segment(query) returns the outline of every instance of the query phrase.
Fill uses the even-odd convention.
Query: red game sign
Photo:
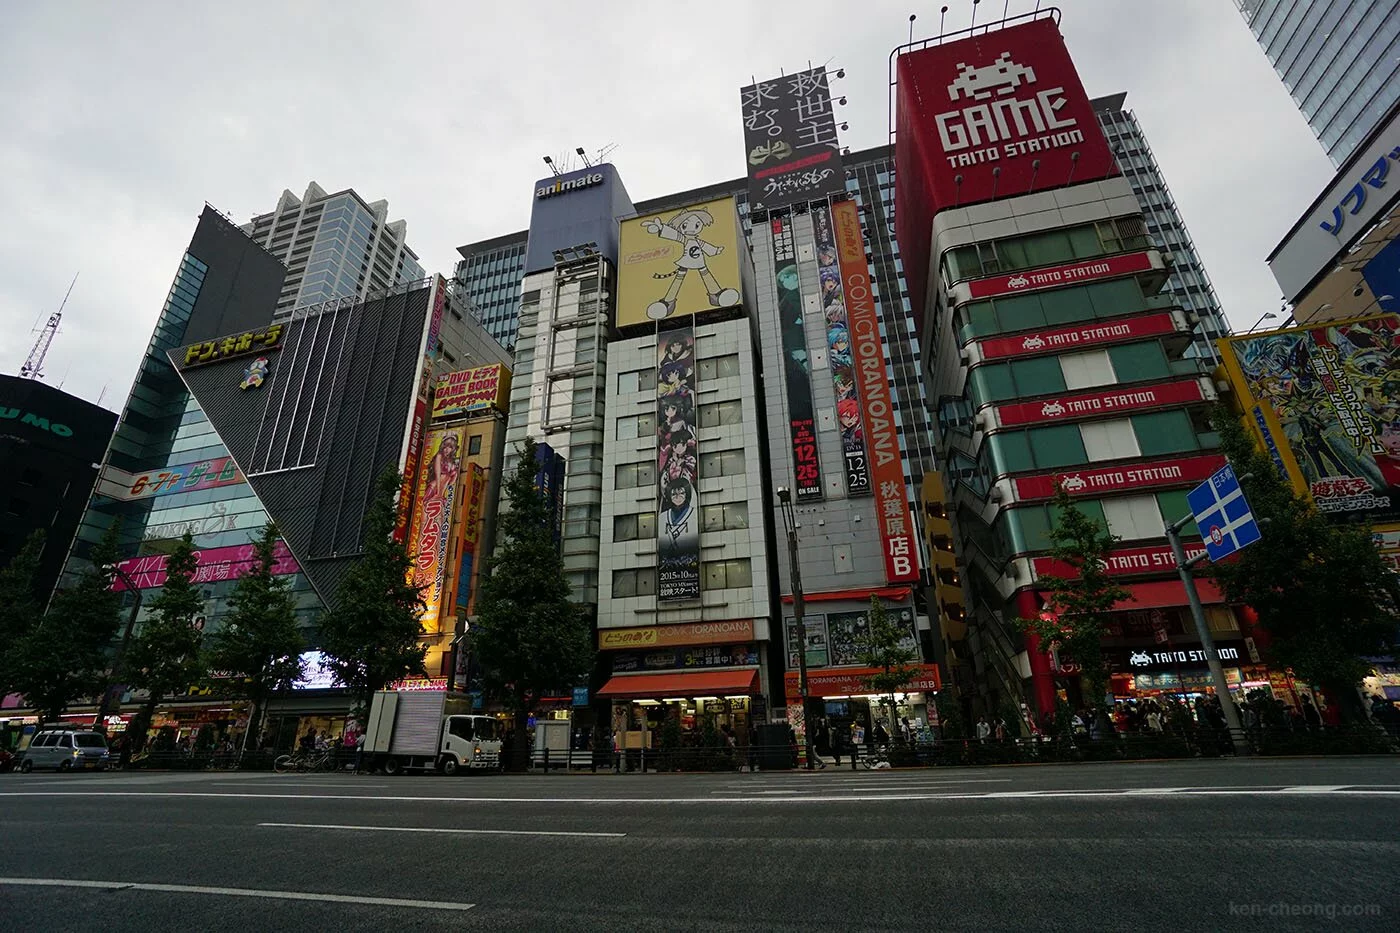
[[[1016,478],[1012,480],[1017,500],[1048,499],[1054,496],[1057,482],[1068,494],[1076,496],[1120,492],[1202,482],[1207,479],[1226,462],[1224,457],[1212,454],[1186,458],[1165,460],[1088,470],[1079,470]]]
[[[1160,545],[1122,549],[1111,552],[1108,558],[1108,573],[1115,575],[1124,575],[1175,572],[1176,565],[1170,545]],[[1032,569],[1037,579],[1049,575],[1065,578],[1074,578],[1078,574],[1070,565],[1050,557],[1037,557],[1032,559]],[[1185,556],[1189,560],[1205,551],[1204,545],[1196,542],[1184,543]]]
[[[1178,329],[1172,312],[1158,312],[1119,319],[1093,322],[1008,336],[983,339],[977,343],[984,361],[1055,352],[1061,350],[1116,343],[1141,338],[1175,333]]]
[[[968,283],[971,298],[976,299],[1027,292],[1085,282],[1119,277],[1149,271],[1154,267],[1149,252],[1135,253],[1074,262],[1053,267],[1030,270],[975,280]]]
[[[1109,413],[1131,411],[1202,401],[1206,397],[1197,379],[1153,385],[1126,388],[1116,387],[1110,390],[997,406],[995,410],[999,425],[1006,427],[1066,420]]]

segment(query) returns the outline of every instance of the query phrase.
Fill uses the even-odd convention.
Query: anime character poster
[[[741,304],[740,261],[744,247],[739,231],[737,209],[733,198],[724,198],[624,221],[620,227],[620,265],[616,325],[622,328],[668,320],[717,309],[731,308]]]
[[[1295,481],[1308,491],[1319,510],[1339,519],[1362,519],[1378,522],[1400,520],[1400,317],[1390,315],[1365,320],[1336,323],[1311,329],[1294,329],[1230,340],[1231,363],[1256,403],[1266,434],[1276,445],[1279,434],[1287,441],[1283,459]]]
[[[696,440],[695,400],[696,386],[695,341],[693,327],[660,331],[657,340],[657,432],[659,501],[657,526],[658,544],[658,598],[664,601],[698,599],[700,595],[700,568],[698,484],[698,452]]]
[[[443,603],[448,544],[451,536],[452,518],[461,472],[462,427],[429,430],[424,443],[423,454],[426,459],[419,478],[410,541],[413,560],[409,581],[421,588],[425,606],[423,625],[428,632],[436,632]]]
[[[791,444],[795,475],[794,494],[798,501],[813,501],[823,498],[820,465],[817,449],[811,385],[811,366],[807,348],[799,274],[790,218],[774,215],[770,220],[779,321],[781,329]]]
[[[848,493],[852,496],[870,495],[872,491],[865,441],[865,434],[852,359],[851,340],[842,282],[829,205],[813,206],[811,214],[813,220],[820,281],[822,307],[827,330],[830,372],[835,392],[837,419],[841,433]]]
[[[861,659],[869,633],[868,610],[827,614],[826,623],[829,657],[831,666],[846,666],[863,664]],[[891,621],[904,630],[901,647],[915,652],[917,658],[918,646],[913,610],[906,607],[887,607],[887,612]]]

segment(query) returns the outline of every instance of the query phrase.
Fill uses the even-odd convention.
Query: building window
[[[625,440],[639,438],[655,438],[656,430],[655,421],[656,417],[653,412],[635,416],[618,418],[616,425],[616,439]]]
[[[744,449],[736,449],[725,451],[702,453],[699,464],[699,476],[705,479],[729,475],[744,475],[746,468]]]
[[[743,423],[743,403],[739,401],[724,401],[700,405],[697,410],[699,427],[710,427],[724,425],[739,424]]]
[[[741,372],[738,354],[731,354],[708,359],[701,359],[698,363],[698,378],[702,381],[738,376]]]
[[[656,467],[654,462],[641,462],[643,463],[618,465],[615,470],[615,488],[622,489],[648,487],[654,488],[657,482],[656,473]]]
[[[702,562],[703,587],[707,590],[744,588],[752,585],[750,562],[747,558],[731,560]]]
[[[476,434],[469,437],[468,455],[475,455],[481,453],[483,436]]]
[[[729,530],[740,530],[748,528],[748,506],[746,502],[736,502],[704,506],[701,510],[701,529],[707,532]],[[648,514],[648,518],[654,517]]]
[[[656,585],[657,573],[655,568],[649,567],[635,570],[618,570],[613,572],[613,597],[655,596],[656,592]]]
[[[615,516],[613,539],[616,542],[634,540],[654,540],[656,536],[656,512],[644,512],[635,514]]]

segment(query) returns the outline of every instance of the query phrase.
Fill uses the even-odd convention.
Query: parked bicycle
[[[867,770],[886,769],[891,767],[889,745],[873,745],[858,748],[857,761],[860,766]]]
[[[299,773],[334,771],[339,767],[335,748],[281,755],[274,762],[274,770],[278,773],[288,773],[292,771]]]

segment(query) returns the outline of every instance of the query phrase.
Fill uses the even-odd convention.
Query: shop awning
[[[1114,610],[1122,611],[1145,610],[1189,605],[1184,586],[1179,580],[1169,580],[1130,584],[1123,587],[1130,593],[1132,598],[1115,604]],[[1196,579],[1196,588],[1202,604],[1217,604],[1226,601],[1216,582],[1206,579]]]
[[[672,697],[723,696],[753,696],[758,694],[758,672],[752,669],[725,671],[627,675],[613,676],[596,695],[620,699],[660,699]]]

